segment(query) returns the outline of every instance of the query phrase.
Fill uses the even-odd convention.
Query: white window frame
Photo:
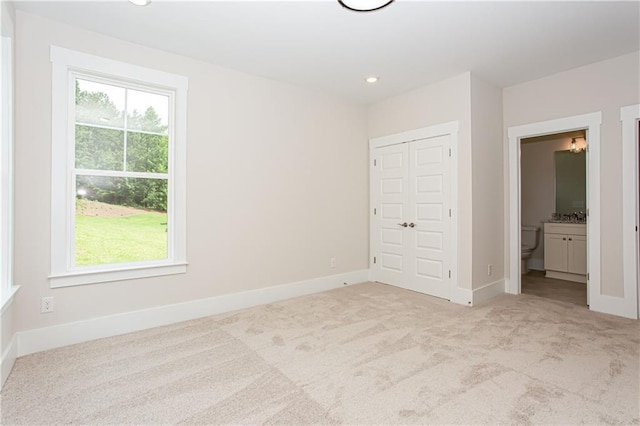
[[[50,286],[54,288],[185,273],[187,264],[186,255],[186,127],[188,78],[182,76],[100,57],[51,45],[51,61],[53,66],[52,105],[51,260]],[[73,266],[73,240],[75,185],[72,179],[75,162],[74,154],[75,140],[73,141],[75,116],[70,114],[75,110],[75,78],[87,75],[155,89],[159,91],[173,93],[173,107],[169,109],[171,126],[169,137],[168,222],[168,254],[167,259],[105,265]]]
[[[9,305],[19,286],[13,285],[13,144],[13,60],[12,37],[2,35],[0,49],[1,58],[0,81],[1,117],[0,128],[0,240],[0,307],[4,311],[4,307]]]

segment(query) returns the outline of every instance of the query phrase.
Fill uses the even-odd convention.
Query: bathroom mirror
[[[554,155],[555,165],[555,187],[556,213],[561,214],[568,214],[580,211],[585,211],[586,207],[586,153],[583,151],[576,153],[568,151],[555,151]]]

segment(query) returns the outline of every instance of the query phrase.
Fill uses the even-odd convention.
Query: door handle
[[[412,222],[407,225],[412,228],[416,227],[418,225]]]
[[[402,227],[403,227],[407,228],[405,227],[410,226],[405,222],[397,224]]]

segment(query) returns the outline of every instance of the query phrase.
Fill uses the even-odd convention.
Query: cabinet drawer
[[[554,234],[577,235],[587,235],[586,224],[580,224],[558,223],[544,223],[544,230],[545,234]]]

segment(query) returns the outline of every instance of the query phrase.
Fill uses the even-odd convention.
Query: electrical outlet
[[[490,276],[492,275],[492,264],[489,264],[487,268],[487,275]]]
[[[332,257],[331,259],[330,257],[330,268],[335,268],[336,266],[336,258]]]
[[[49,313],[54,311],[54,298],[52,297],[42,297],[41,302],[41,313]]]

